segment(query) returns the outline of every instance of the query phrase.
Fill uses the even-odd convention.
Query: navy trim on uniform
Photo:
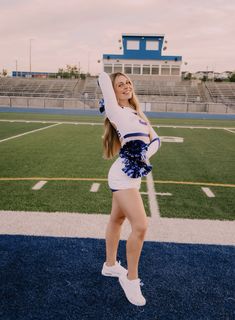
[[[148,146],[153,143],[153,142],[158,141],[160,145],[160,138],[156,138],[154,139],[150,142]]]
[[[139,123],[143,124],[144,125],[148,125],[146,122],[139,119]]]
[[[112,192],[119,191],[118,189],[111,189],[110,187],[110,189]]]
[[[138,132],[134,133],[132,133],[124,135],[125,136],[122,138],[126,138],[136,136],[145,136],[149,137],[149,134]]]

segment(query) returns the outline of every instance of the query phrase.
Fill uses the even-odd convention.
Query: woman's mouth
[[[127,94],[131,93],[131,90],[127,90],[123,92],[123,94]]]

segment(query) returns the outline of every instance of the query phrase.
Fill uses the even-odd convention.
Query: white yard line
[[[235,131],[231,131],[234,130],[235,130],[235,129],[229,130],[231,129],[226,129],[226,128],[223,130],[228,131],[232,133],[235,133]]]
[[[90,192],[97,192],[99,190],[100,184],[101,183],[93,183],[91,187]]]
[[[39,182],[35,184],[32,188],[32,190],[39,190],[48,182],[46,181],[39,181]]]
[[[203,192],[207,195],[207,197],[213,198],[211,197],[215,197],[214,193],[209,189],[211,188],[205,187],[200,188],[204,191]]]
[[[15,123],[13,122],[20,123],[49,123],[64,124],[81,125],[103,125],[103,123],[101,121],[100,123],[98,122],[94,123],[90,122],[67,121],[56,121],[50,120],[52,121],[33,120],[27,121],[29,120],[6,120],[0,119],[0,122],[6,122]]]
[[[152,124],[151,123],[152,127],[156,127],[158,128],[162,127],[167,128],[180,128],[185,129],[183,128],[192,129],[201,129],[214,130],[212,129],[220,130],[229,129],[234,130],[235,128],[231,127],[232,128],[216,127],[198,126],[188,126],[172,125],[158,125]]]
[[[92,122],[66,121],[56,121],[50,120],[52,121],[36,120],[17,120],[19,119],[12,120],[4,119],[0,119],[0,122],[12,122],[33,123],[51,123],[64,124],[83,125],[103,125],[103,123],[101,122]],[[222,127],[218,127],[198,126],[190,126],[170,125],[160,125],[152,124],[152,127],[163,128],[177,128],[196,129],[206,129],[211,130],[209,129],[224,130],[235,130],[235,128],[233,127],[227,127],[229,128]]]
[[[13,139],[24,136],[25,135],[26,135],[39,131],[44,130],[58,125],[61,123],[58,123],[54,124],[50,126],[45,127],[34,130],[29,131],[18,135],[14,136],[4,139],[0,140],[0,143],[3,142]]]
[[[147,183],[147,187],[149,199],[149,204],[151,216],[154,220],[160,218],[160,212],[157,200],[154,184],[153,176],[151,171],[146,177]]]
[[[155,195],[166,196],[172,196],[172,194],[171,193],[167,193],[155,192]],[[149,194],[148,192],[140,192],[140,194],[146,195],[150,195]]]

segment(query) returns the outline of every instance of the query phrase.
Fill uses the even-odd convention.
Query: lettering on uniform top
[[[120,139],[121,135],[118,129],[116,129],[117,134]]]
[[[148,125],[147,124],[145,121],[139,120],[139,124],[140,123],[144,125]]]

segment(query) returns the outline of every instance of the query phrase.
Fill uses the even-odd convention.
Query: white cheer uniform
[[[135,110],[129,107],[122,107],[118,105],[116,97],[109,74],[102,72],[99,77],[98,81],[103,94],[106,115],[110,121],[110,122],[114,124],[122,146],[127,142],[131,140],[139,140],[146,141],[146,137],[149,138],[148,149],[146,155],[148,160],[153,154],[157,152],[161,144],[158,136],[154,129],[141,118]],[[122,169],[124,166],[122,158],[118,157],[111,167],[108,174],[108,183],[111,190],[116,191],[122,189],[136,188],[139,189],[141,184],[141,177],[135,178],[129,177]],[[149,140],[151,135],[151,141]]]

